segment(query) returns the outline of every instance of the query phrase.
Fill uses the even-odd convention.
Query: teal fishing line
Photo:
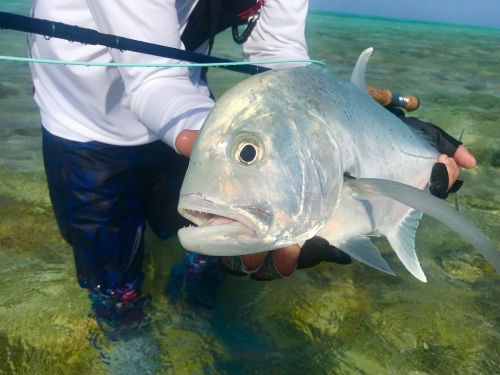
[[[116,63],[106,63],[92,62],[74,61],[52,60],[28,58],[9,56],[0,56],[0,60],[6,61],[38,63],[56,65],[73,65],[90,67],[91,66],[118,67],[145,67],[149,68],[152,67],[220,67],[244,65],[261,65],[281,63],[307,63],[319,65],[326,68],[326,64],[324,62],[316,60],[292,59],[243,62],[205,63],[183,63],[161,64],[138,64]]]

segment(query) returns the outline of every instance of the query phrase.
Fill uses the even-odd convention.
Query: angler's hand
[[[425,131],[436,143],[438,151],[442,153],[438,158],[438,162],[434,166],[431,173],[430,189],[430,193],[440,198],[445,199],[451,191],[453,193],[459,190],[462,185],[462,181],[458,180],[459,174],[459,167],[472,168],[476,165],[476,160],[460,142],[432,123],[425,122],[412,117],[402,117],[398,117],[409,126],[419,130]]]
[[[222,270],[233,275],[240,276],[244,276],[249,273],[253,279],[261,281],[270,281],[290,277],[296,269],[302,269],[314,267],[323,261],[332,262],[339,264],[351,264],[351,258],[340,250],[333,246],[329,245],[328,241],[320,237],[316,236],[305,242],[301,249],[297,244],[271,251],[262,253],[241,256],[225,257],[220,258],[219,264]]]
[[[476,164],[476,160],[463,145],[462,143],[437,126],[431,123],[425,122],[413,117],[405,117],[404,111],[398,108],[392,107],[386,107],[389,111],[393,113],[407,125],[415,129],[423,131],[429,135],[436,144],[438,151],[442,153],[438,158],[438,163],[435,164],[432,171],[430,190],[431,194],[443,199],[447,197],[448,193],[458,191],[462,184],[458,179],[459,175],[459,167],[468,168],[473,168]]]

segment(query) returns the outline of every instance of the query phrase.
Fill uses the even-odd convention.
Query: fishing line
[[[256,62],[236,62],[226,59],[202,54],[166,46],[132,39],[110,34],[101,33],[95,30],[47,20],[13,14],[0,11],[0,29],[14,30],[43,36],[48,40],[52,38],[61,39],[71,42],[79,42],[85,45],[98,45],[123,51],[128,51],[172,59],[178,61],[190,62],[186,64],[158,64],[126,65],[122,63],[106,63],[63,61],[29,60],[25,58],[19,58],[4,56],[3,60],[17,61],[65,65],[107,66],[166,67],[178,67],[182,66],[189,67],[215,67],[252,75],[270,70],[270,68],[254,64],[260,63],[261,65],[275,63],[274,61]],[[275,60],[283,63],[297,60]],[[306,62],[317,63],[312,60],[301,60]],[[326,66],[321,61],[320,66]]]
[[[304,63],[315,64],[326,68],[326,64],[322,61],[316,60],[292,59],[256,61],[248,62],[235,62],[213,63],[179,63],[157,64],[142,64],[120,63],[108,63],[76,61],[53,60],[28,58],[9,56],[0,56],[0,60],[5,61],[36,63],[56,65],[71,65],[91,67],[92,66],[117,67],[139,67],[154,68],[152,67],[160,68],[183,67],[211,67],[224,68],[229,66],[261,65],[283,63]]]

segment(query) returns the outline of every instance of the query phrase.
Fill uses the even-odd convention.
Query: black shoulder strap
[[[236,27],[242,25],[259,10],[264,0],[199,0],[189,17],[187,25],[181,37],[182,42],[187,50],[194,51],[206,41],[209,40],[209,54],[212,48],[215,36],[219,33],[231,27]]]
[[[210,14],[210,27],[209,44],[209,48],[207,53],[209,56],[213,47],[214,40],[217,33],[217,29],[219,22],[219,18],[221,10],[221,0],[207,0],[209,4]]]

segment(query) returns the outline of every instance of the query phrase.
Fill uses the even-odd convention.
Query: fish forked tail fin
[[[358,59],[352,74],[350,82],[352,83],[368,94],[366,87],[366,82],[365,80],[367,63],[374,49],[370,47],[362,52]]]
[[[498,273],[500,273],[500,252],[480,229],[442,200],[411,186],[388,180],[361,178],[359,179],[346,180],[345,184],[361,197],[378,196],[385,196],[422,212],[440,221],[463,237],[479,251]]]

